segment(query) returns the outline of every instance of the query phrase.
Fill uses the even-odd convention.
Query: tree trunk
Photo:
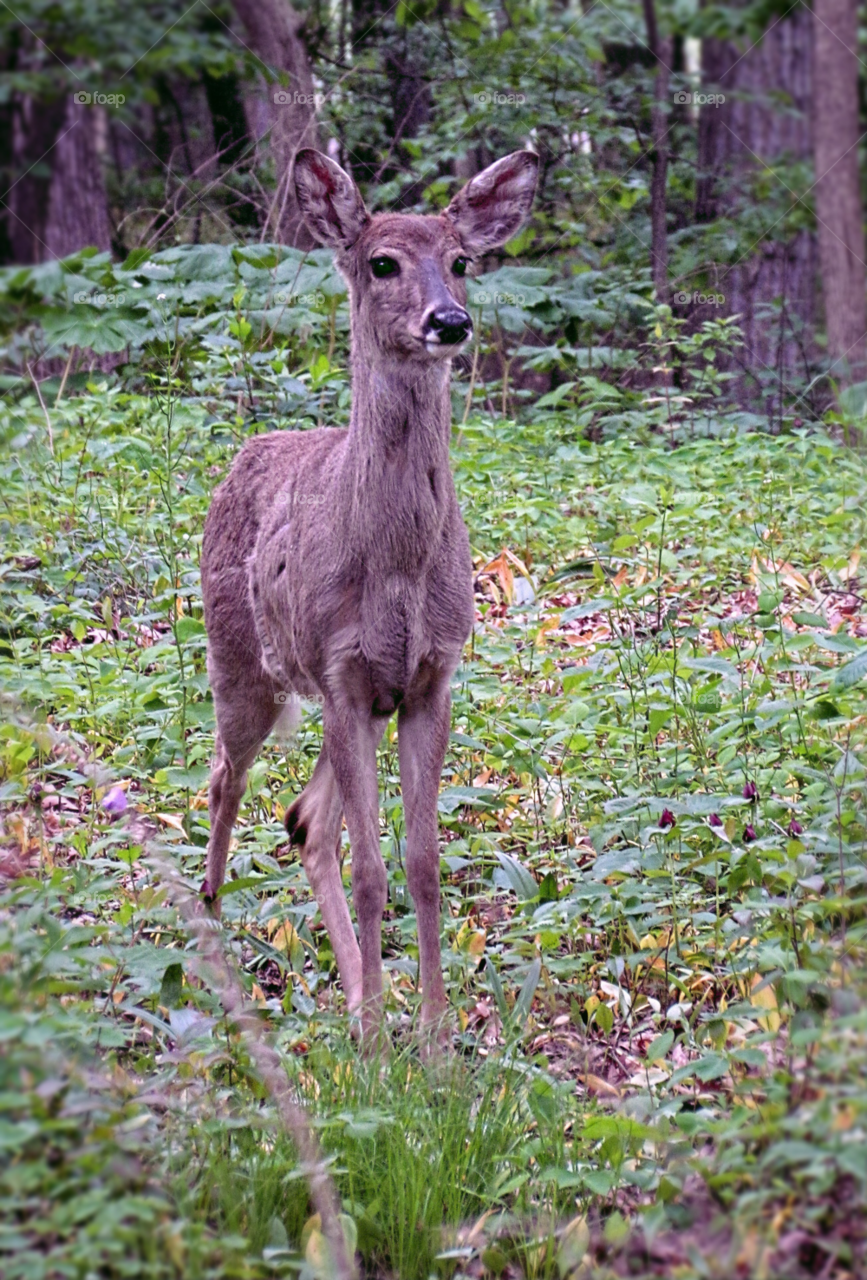
[[[705,222],[727,217],[736,221],[740,211],[756,206],[755,183],[764,166],[787,154],[790,160],[808,162],[811,152],[812,44],[810,11],[801,5],[785,18],[774,18],[758,44],[744,52],[731,43],[708,38],[702,42],[702,93],[725,95],[723,105],[702,105],[700,113],[696,220]],[[815,310],[816,246],[814,232],[803,230],[786,240],[780,233],[781,218],[769,214],[763,221],[764,235],[753,245],[746,245],[742,259],[728,266],[720,265],[711,287],[724,295],[723,313],[739,315],[745,344],[737,359],[742,375],[730,386],[744,407],[779,414],[794,385],[801,386],[813,353],[810,338]],[[780,186],[777,191],[793,209],[806,191],[790,193]],[[702,312],[700,318],[720,315],[718,307]]]
[[[867,326],[867,304],[865,300],[865,242],[859,172],[859,124],[857,34],[857,12],[855,0],[813,0],[813,37],[815,68],[813,91],[813,141],[815,168],[815,195],[819,254],[831,377],[844,384],[863,380],[867,374],[865,355],[865,330]]]
[[[6,200],[9,211],[9,237],[13,261],[20,264],[31,264],[43,261],[47,257],[46,232],[53,163],[52,150],[56,144],[65,115],[65,102],[60,100],[45,101],[23,96],[15,102],[12,151],[12,185]]]
[[[65,118],[54,150],[45,235],[47,257],[64,257],[90,245],[104,252],[110,249],[112,231],[108,212],[102,165],[102,158],[106,150],[107,124],[103,107],[75,104],[70,93]]]
[[[283,243],[309,249],[314,243],[297,208],[292,181],[292,170],[295,156],[302,147],[318,147],[313,81],[307,51],[300,32],[303,19],[292,7],[288,0],[234,0],[235,8],[247,31],[252,49],[265,65],[283,74],[286,84],[274,84],[268,87],[269,99],[265,113],[270,129],[270,142],[277,180],[275,198],[268,216],[265,234]]]
[[[654,85],[654,100],[652,110],[652,139],[653,145],[651,191],[651,257],[652,273],[657,303],[668,302],[667,204],[666,199],[668,155],[668,109],[671,42],[659,39],[654,0],[644,0],[644,10],[647,33],[647,42],[655,64]]]
[[[9,193],[9,238],[15,262],[32,263],[65,256],[92,245],[103,251],[110,248],[111,234],[101,160],[101,136],[106,126],[102,108],[75,103],[71,92],[50,102],[26,97],[18,102],[13,140],[14,171],[21,174]]]

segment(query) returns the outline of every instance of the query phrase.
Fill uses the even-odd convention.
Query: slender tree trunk
[[[668,302],[667,206],[666,195],[668,155],[669,78],[671,47],[670,41],[660,39],[657,26],[654,0],[644,0],[644,10],[647,32],[647,42],[655,63],[654,88],[654,101],[652,111],[652,134],[653,150],[651,188],[651,259],[652,273],[657,303]]]
[[[109,218],[103,172],[102,158],[106,150],[107,124],[103,107],[75,104],[70,93],[65,119],[53,153],[54,158],[49,194],[49,206],[45,232],[47,255],[52,258],[61,258],[91,245],[102,251],[110,250],[112,230]]]
[[[863,380],[867,374],[864,333],[867,328],[867,303],[865,299],[865,236],[858,161],[859,123],[857,36],[857,9],[855,0],[813,0],[813,39],[815,66],[813,85],[813,145],[815,165],[815,196],[819,255],[831,376],[842,384]]]
[[[292,170],[295,156],[301,148],[318,146],[312,75],[306,47],[300,32],[303,19],[287,0],[234,0],[235,8],[247,31],[251,47],[264,64],[283,74],[286,85],[270,85],[267,117],[270,127],[270,144],[276,170],[277,183],[275,201],[269,215],[266,233],[283,243],[309,249],[313,243],[297,208],[292,181]]]
[[[53,163],[52,150],[56,144],[65,115],[65,103],[59,100],[45,101],[30,97],[20,97],[15,104],[12,153],[12,185],[5,201],[9,210],[8,227],[13,262],[30,265],[45,260],[47,254],[46,231]]]
[[[13,139],[14,170],[20,175],[9,193],[9,238],[15,262],[33,263],[68,255],[91,245],[101,250],[110,249],[111,233],[101,161],[101,136],[106,126],[102,108],[74,103],[71,90],[62,97],[47,101],[30,98],[19,100]]]
[[[731,43],[708,38],[702,42],[702,93],[724,95],[724,103],[700,107],[696,221],[704,222],[730,218],[736,223],[741,211],[755,208],[756,175],[782,157],[808,163],[811,151],[810,122],[812,95],[812,18],[808,9],[800,5],[784,18],[774,18],[757,45],[742,50]],[[810,338],[815,313],[816,237],[806,229],[786,239],[780,230],[783,219],[770,212],[760,220],[764,235],[743,246],[742,256],[729,265],[719,264],[708,287],[724,296],[723,314],[738,315],[745,343],[732,368],[742,373],[729,387],[744,407],[776,415],[794,386],[802,385],[814,355]],[[789,192],[779,186],[778,195],[792,209],[806,190]],[[720,307],[705,307],[694,318],[720,317]]]

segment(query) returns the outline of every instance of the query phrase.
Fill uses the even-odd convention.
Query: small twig
[[[60,385],[54,404],[55,410],[60,403],[75,354],[77,346],[73,345],[70,349],[69,355],[65,366]]]
[[[477,327],[473,356],[469,389],[467,394],[464,411],[461,424],[461,429],[466,424],[472,404],[472,399],[475,387],[478,371],[480,348],[480,337]],[[481,323],[481,315],[478,322]]]
[[[246,1005],[243,988],[221,942],[221,926],[211,916],[201,914],[201,900],[185,883],[169,860],[151,850],[150,859],[156,866],[190,933],[196,938],[199,955],[199,977],[218,994],[227,1017],[238,1029],[261,1080],[275,1105],[282,1124],[298,1150],[314,1209],[320,1216],[322,1233],[328,1244],[335,1280],[356,1280],[355,1265],[348,1253],[339,1215],[340,1203],[319,1144],[304,1110],[292,1097],[285,1070],[277,1052],[263,1040],[263,1023]]]
[[[38,400],[43,412],[47,425],[50,453],[54,455],[53,432],[52,425],[49,414],[42,395],[39,383],[35,376],[28,361],[26,367],[34,386]]]

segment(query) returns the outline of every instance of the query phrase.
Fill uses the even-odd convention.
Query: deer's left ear
[[[343,169],[328,157],[312,149],[303,149],[297,153],[294,168],[294,184],[299,207],[311,232],[323,243],[337,249],[347,249],[357,240],[370,218],[355,182]]]
[[[539,164],[538,157],[532,152],[524,150],[515,152],[499,160],[474,177],[454,198],[446,210],[446,215],[453,224],[462,244],[471,252],[481,254],[504,244],[516,234],[529,215],[535,192]]]

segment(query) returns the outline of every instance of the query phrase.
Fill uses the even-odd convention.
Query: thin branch
[[[34,374],[29,362],[26,362],[26,367],[33,384],[38,400],[43,412],[47,426],[50,453],[54,455],[53,432],[51,420],[44,400],[41,391],[39,383]]]
[[[263,1040],[264,1025],[247,1004],[243,988],[221,941],[221,925],[210,916],[202,914],[200,899],[186,884],[168,858],[150,849],[150,860],[157,868],[190,933],[197,940],[199,977],[218,994],[227,1016],[239,1031],[252,1061],[285,1129],[298,1151],[314,1209],[320,1216],[322,1233],[328,1245],[335,1280],[356,1280],[354,1261],[350,1258],[339,1216],[340,1203],[320,1147],[305,1111],[292,1096],[284,1067],[277,1052]]]

